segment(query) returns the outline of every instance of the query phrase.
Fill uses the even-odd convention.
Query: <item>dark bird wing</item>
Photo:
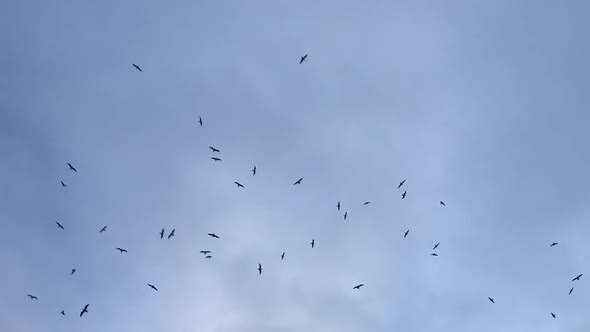
[[[164,229],[163,227],[160,233],[161,239],[163,238],[164,234]]]
[[[105,230],[106,232],[107,226],[104,226],[99,232],[100,233],[104,232]]]
[[[283,260],[285,255],[285,252],[283,252],[281,256],[281,260]]]
[[[301,184],[301,182],[303,179],[304,178],[300,178],[300,179],[296,181],[293,185]]]
[[[66,164],[69,166],[69,169],[75,171],[73,172],[77,172],[76,168],[74,167],[69,163]]]
[[[404,238],[406,238],[409,232],[409,230],[407,230],[404,234]]]
[[[202,119],[203,118],[199,117],[199,123],[201,127],[203,124]]]
[[[340,201],[338,201],[337,206],[338,211],[340,211],[340,208],[341,204],[340,206]]]
[[[366,203],[365,201],[363,205],[367,205],[371,203],[368,201],[366,201]]]
[[[219,152],[221,151],[215,148],[210,146],[209,148],[213,151],[211,152]]]
[[[435,250],[440,244],[441,243],[437,243],[433,248],[432,250]]]
[[[400,183],[398,186],[398,190],[402,185],[403,187],[403,185],[405,182],[405,180],[404,180],[401,182]]]
[[[573,286],[569,291],[568,295],[571,295],[572,291],[573,293],[574,288]]]
[[[60,182],[62,186],[62,187],[66,187],[68,185],[66,184],[62,181],[60,181]]]
[[[138,71],[142,72],[142,70],[138,65],[134,64],[132,64]]]
[[[551,313],[551,315],[555,320],[556,316],[554,313]]]
[[[66,229],[58,222],[54,222],[57,224],[58,228],[62,229]]]
[[[440,205],[445,206],[446,206],[444,202],[442,201],[440,201]]]
[[[175,236],[175,230],[174,228],[168,236],[168,240],[169,239],[173,236]]]
[[[493,303],[495,303],[494,299],[493,299],[489,297],[488,296],[489,301]]]
[[[354,285],[353,289],[360,289],[360,287],[364,286],[364,284],[360,284],[355,286]]]
[[[302,56],[300,61],[299,64],[301,64],[306,60],[307,56],[307,54],[303,56]]]

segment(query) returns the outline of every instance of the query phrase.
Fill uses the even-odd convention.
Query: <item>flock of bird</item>
[[[211,250],[201,250],[200,252],[207,259],[212,259]],[[81,317],[88,312],[89,303],[83,306],[79,316]],[[432,249],[431,256],[436,257],[439,256],[435,251],[441,243],[436,243]],[[215,147],[209,146],[210,152],[220,155],[221,151]],[[175,229],[172,229],[167,236],[167,240],[175,236]],[[69,170],[77,173],[77,169],[71,164],[67,163]],[[154,292],[159,290],[154,284],[146,283]],[[257,273],[261,275],[263,270],[261,263],[258,263]],[[299,65],[306,61],[308,54],[306,54],[300,58]],[[121,254],[129,252],[126,249],[118,247],[114,250],[118,250]],[[246,188],[241,182],[234,181],[237,188]],[[216,233],[208,233],[208,236],[217,239],[221,239]],[[163,227],[159,233],[160,239],[164,239],[165,231]],[[358,290],[365,285],[361,283],[351,288],[355,290]],[[56,221],[57,228],[65,230],[64,226],[60,222]],[[406,181],[405,179],[398,184],[397,189],[401,189],[404,185]],[[571,282],[579,281],[583,274],[578,274]],[[304,178],[299,178],[292,185],[300,185]],[[26,295],[32,300],[38,300],[37,296],[30,294]],[[407,192],[405,189],[401,196],[402,201],[407,197]],[[210,157],[215,162],[220,162],[223,160],[218,157]],[[254,177],[257,172],[257,167],[253,165],[252,174]],[[337,210],[341,212],[341,203],[339,200],[336,205]],[[99,230],[99,234],[108,230],[106,225]],[[403,233],[403,238],[406,238],[410,232],[410,228]],[[132,64],[139,72],[143,72],[141,68],[136,64]],[[312,239],[310,243],[312,250],[315,246],[315,239]],[[199,117],[198,122],[200,126],[203,126],[203,118]],[[443,208],[447,205],[442,200],[438,202]],[[347,220],[348,213],[346,210],[343,215],[343,219]],[[488,297],[489,301],[494,304],[496,303],[493,297]],[[559,244],[553,241],[548,247],[553,247]],[[575,287],[571,287],[567,295],[571,295]],[[68,184],[60,181],[62,187],[68,187]],[[551,317],[556,318],[556,313],[550,312]],[[285,251],[280,256],[282,261],[285,257]],[[74,267],[69,275],[73,275],[76,271]],[[363,205],[369,205],[371,201],[365,201]],[[64,316],[66,315],[65,311],[61,310],[60,314]]]

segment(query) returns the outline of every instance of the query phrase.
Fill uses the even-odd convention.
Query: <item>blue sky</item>
[[[287,1],[109,1],[6,2],[0,8],[0,66],[1,236],[0,331],[248,331],[427,331],[589,331],[589,235],[588,111],[588,3],[581,1],[542,3],[535,1]],[[223,162],[213,163],[208,146],[220,148]],[[159,240],[160,228],[177,230],[174,238]],[[408,197],[402,201],[396,185],[404,179]],[[205,260],[198,250],[212,250],[213,259]],[[90,312],[82,318],[77,315],[87,302]],[[432,247],[439,242],[438,257],[430,256]],[[68,172],[67,161],[77,167],[78,173]],[[306,63],[298,65],[299,57],[309,53]],[[575,283],[570,280],[580,273],[588,274]],[[130,253],[119,254],[114,247],[125,247]],[[260,277],[255,269],[260,261],[264,270]],[[161,291],[153,292],[145,283],[155,284]],[[300,187],[291,184],[303,176]],[[234,180],[246,185],[237,190]],[[206,236],[215,231],[221,239]]]

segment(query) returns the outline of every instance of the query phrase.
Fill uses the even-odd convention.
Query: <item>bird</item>
[[[65,312],[66,311],[62,310],[61,313],[64,317],[65,316]]]
[[[75,267],[74,269],[71,270],[71,275],[73,275],[76,271]]]
[[[309,54],[304,54],[306,55],[302,56],[300,61],[299,64],[302,64],[306,59],[308,55]]]
[[[408,229],[404,234],[404,238],[406,238],[410,230]]]
[[[441,204],[439,205],[446,206],[444,202],[443,201],[439,201],[440,203]]]
[[[221,151],[215,148],[210,146],[209,148],[213,151],[211,152],[218,152],[218,153]]]
[[[220,237],[214,233],[208,233],[208,235],[214,238],[215,238],[219,239]]]
[[[337,210],[340,211],[340,207],[341,207],[340,201],[338,201],[337,204]]]
[[[87,311],[89,304],[86,304],[82,310],[80,314],[80,317],[82,317],[84,313],[88,313],[88,309]]]
[[[205,255],[206,255],[208,254],[212,252],[208,250],[203,250],[199,252]]]
[[[142,72],[141,68],[137,65],[136,64],[132,64],[138,71]]]
[[[253,176],[257,175],[256,174],[256,169],[257,169],[255,165],[252,170]]]
[[[203,126],[203,122],[201,117],[199,117],[199,122],[200,126]]]
[[[405,179],[399,183],[398,188],[398,189],[402,186],[403,186],[406,180]]]
[[[346,220],[347,218],[347,212],[345,212],[343,216],[343,219]]]
[[[161,232],[158,234],[160,234],[160,238],[162,239],[164,235],[164,228],[162,228]]]
[[[222,161],[222,159],[220,158],[214,157],[209,158],[213,160],[216,162],[218,161]]]
[[[571,280],[574,281],[579,281],[580,279],[583,275],[584,274],[581,274],[579,275],[573,279]]]
[[[556,316],[555,314],[551,312],[551,315],[555,320]]]
[[[370,201],[367,201],[363,203],[363,205],[367,205],[371,203]]]
[[[574,287],[572,287],[569,291],[568,295],[571,295],[574,289]]]
[[[489,301],[493,303],[495,303],[494,299],[490,297],[488,297]]]
[[[69,163],[66,164],[69,166],[69,170],[71,170],[75,172],[77,172],[76,168],[74,167]]]
[[[300,178],[300,179],[293,183],[293,185],[297,185],[302,183],[301,182],[303,179],[304,178]]]
[[[66,187],[69,186],[62,181],[60,181],[60,182],[62,186],[62,187]]]
[[[58,228],[59,228],[63,230],[65,230],[65,228],[58,222],[54,222],[57,224]]]
[[[436,253],[432,253],[431,256],[438,256],[438,254]]]
[[[169,239],[173,236],[175,236],[175,229],[173,229],[170,233],[167,238]]]
[[[129,252],[125,249],[121,248],[118,247],[114,249],[121,251],[120,252],[120,253],[127,252]]]
[[[312,239],[311,243],[309,244],[311,244],[311,248],[314,248],[315,244],[315,239]]]
[[[363,286],[365,285],[363,284],[359,284],[355,286],[354,285],[353,289],[359,289]]]
[[[405,190],[404,193],[402,195],[402,199],[405,199],[407,193]]]
[[[210,259],[213,257],[210,255],[205,256],[206,259]]]
[[[238,182],[234,182],[237,186],[238,188],[242,187],[240,188],[245,188],[242,184]]]
[[[440,244],[441,243],[437,243],[432,249],[433,250],[435,250]]]
[[[100,233],[105,232],[107,228],[106,224],[99,232]]]
[[[283,260],[285,256],[285,252],[283,252],[281,256],[281,260]]]
[[[262,272],[262,267],[260,263],[258,265],[258,269],[257,269],[259,273],[259,276]]]
[[[552,242],[554,243],[551,243],[550,247],[552,247],[558,245],[558,243],[556,242]]]
[[[34,299],[37,300],[39,299],[35,296],[30,294],[26,295],[32,300]]]
[[[154,285],[147,283],[147,285],[156,291],[158,291],[158,290]]]

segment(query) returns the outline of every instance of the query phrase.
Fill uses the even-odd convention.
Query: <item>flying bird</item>
[[[211,152],[218,152],[218,153],[221,151],[215,148],[210,146],[209,148],[213,151]]]
[[[58,222],[54,222],[57,224],[58,228],[59,228],[63,230],[65,230],[65,228]]]
[[[252,170],[253,176],[257,175],[256,174],[256,169],[257,169],[255,165]]]
[[[238,182],[234,182],[237,186],[238,188],[242,187],[240,188],[245,188],[242,184]]]
[[[406,238],[410,230],[408,229],[404,234],[404,238]]]
[[[495,303],[494,299],[490,297],[488,297],[489,301],[493,303]]]
[[[69,186],[62,181],[60,181],[60,182],[62,186],[62,187],[66,187]]]
[[[574,281],[579,281],[580,279],[583,275],[584,274],[581,274],[579,275],[573,279],[571,280]]]
[[[35,296],[30,294],[26,295],[32,300],[34,299],[37,300],[39,299]]]
[[[260,263],[259,263],[258,267],[257,271],[258,269],[259,275],[262,273],[262,267]]]
[[[100,233],[105,232],[107,228],[106,224],[99,232]]]
[[[121,248],[118,247],[114,249],[121,251],[120,252],[120,253],[127,252],[129,252],[125,249]]]
[[[432,253],[431,256],[438,256],[438,254],[436,253]]]
[[[403,186],[406,180],[404,179],[403,181],[399,183],[398,188],[398,189],[402,186]]]
[[[555,314],[551,312],[551,315],[555,320],[556,316]]]
[[[175,229],[173,229],[170,234],[169,234],[167,238],[169,239],[174,236],[175,236]]]
[[[213,160],[216,162],[218,161],[222,161],[222,159],[220,158],[214,157],[209,158]]]
[[[554,243],[551,243],[550,247],[552,247],[558,245],[558,243],[556,242],[552,242]]]
[[[148,283],[147,285],[156,291],[158,291],[158,289],[153,285]]]
[[[73,275],[76,271],[75,267],[74,269],[71,270],[71,275]]]
[[[293,185],[297,185],[302,183],[300,182],[304,179],[302,178],[301,178],[295,182],[294,183]]]
[[[281,260],[283,260],[285,256],[285,252],[283,252],[281,256]]]
[[[205,255],[206,255],[208,254],[212,252],[208,250],[203,250],[199,252]]]
[[[69,163],[66,164],[69,166],[69,170],[71,170],[75,172],[77,172],[76,168],[74,167]]]
[[[203,122],[201,117],[199,117],[199,122],[200,126],[203,126]]]
[[[315,239],[312,239],[311,243],[309,244],[311,244],[311,248],[314,248],[315,244]]]
[[[402,195],[402,199],[405,199],[407,193],[405,190],[404,193]]]
[[[343,216],[343,219],[346,220],[347,218],[347,212],[345,212]]]
[[[300,61],[299,64],[302,64],[306,59],[308,55],[309,54],[304,54],[306,55],[302,56]]]
[[[62,310],[61,313],[64,317],[65,316],[65,312],[66,311]]]
[[[210,259],[213,257],[210,255],[205,256],[206,259]]]
[[[432,249],[433,250],[435,250],[440,244],[441,243],[437,243]]]
[[[214,238],[215,238],[219,239],[220,237],[214,233],[208,233],[208,235]]]
[[[353,289],[359,289],[363,286],[365,285],[363,284],[359,284],[355,286],[354,285]]]
[[[574,289],[574,287],[572,287],[569,291],[568,295],[571,295]]]
[[[142,72],[141,68],[137,65],[136,64],[132,64],[138,71]]]
[[[370,201],[367,201],[363,203],[363,205],[367,205],[371,203]]]
[[[440,203],[441,204],[439,205],[446,206],[444,202],[443,201],[439,201]]]
[[[88,313],[88,309],[87,311],[89,304],[86,304],[80,314],[80,317],[82,317],[84,313]]]
[[[338,201],[337,206],[338,211],[340,211],[340,207],[341,207],[340,201]]]
[[[162,239],[164,235],[164,229],[163,227],[160,233],[160,238]]]

